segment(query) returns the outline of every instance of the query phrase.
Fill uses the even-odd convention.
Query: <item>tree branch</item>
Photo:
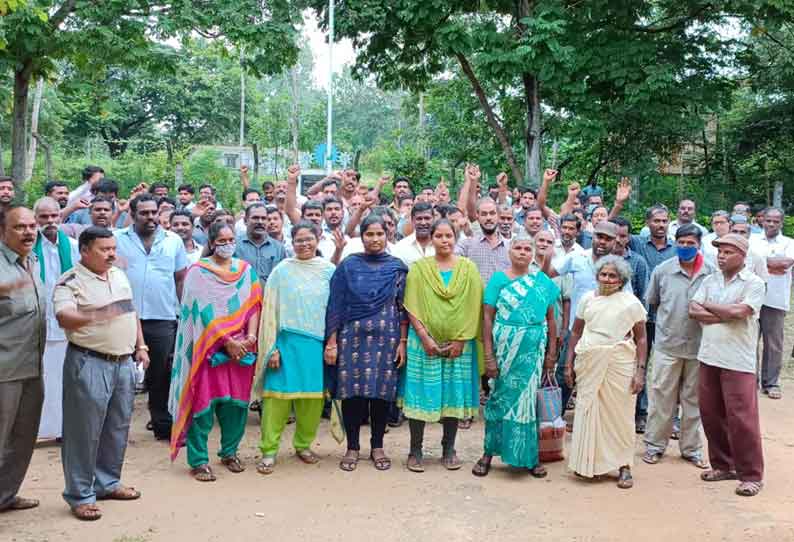
[[[688,14],[677,18],[662,26],[658,26],[670,18],[662,19],[648,25],[632,25],[629,29],[634,31],[646,33],[661,33],[676,29],[685,25],[689,22],[696,18],[709,9],[715,7],[710,3],[706,3]]]
[[[53,26],[55,28],[59,27],[62,22],[74,11],[76,0],[66,0],[62,6],[50,17],[50,22]]]

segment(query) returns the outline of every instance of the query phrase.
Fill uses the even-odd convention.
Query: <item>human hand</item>
[[[136,350],[133,356],[134,360],[138,363],[142,365],[144,369],[147,369],[150,363],[149,353],[145,350]]]
[[[485,356],[485,373],[488,378],[497,378],[499,373],[498,366],[494,358],[493,354]]]
[[[555,169],[546,169],[544,173],[543,180],[544,183],[550,183],[554,181],[558,175],[558,171]]]
[[[407,360],[406,346],[406,342],[400,341],[399,345],[398,345],[395,357],[395,362],[398,369],[404,366]]]
[[[481,176],[480,167],[476,164],[468,164],[465,171],[466,171],[467,178],[473,182],[479,182]]]
[[[206,200],[200,200],[193,206],[191,210],[191,214],[196,217],[200,217],[207,213],[212,205],[210,201]]]
[[[287,182],[292,185],[297,184],[298,178],[300,174],[300,166],[296,164],[292,164],[294,165],[289,166],[287,172]]]
[[[270,357],[268,361],[268,368],[276,370],[280,368],[281,363],[280,352],[278,349],[274,349],[274,350]]]
[[[384,186],[390,182],[392,177],[388,174],[384,174],[378,179],[377,184],[378,190],[382,189]]]
[[[116,207],[119,213],[128,212],[130,207],[129,200],[127,199],[117,199],[116,202]]]
[[[241,165],[240,168],[240,173],[241,177],[247,177],[249,173],[249,166],[245,165]]]
[[[633,395],[639,394],[642,390],[644,386],[644,382],[645,378],[644,372],[639,369],[635,369],[635,373],[632,379],[630,390]]]
[[[575,182],[568,186],[568,200],[574,200],[578,199],[578,197],[581,191],[579,183]]]
[[[441,350],[446,351],[447,357],[452,358],[457,358],[461,356],[463,352],[465,345],[464,341],[451,341],[447,346]]]
[[[242,342],[236,339],[232,338],[227,340],[225,344],[224,348],[229,356],[235,361],[238,361],[248,352]]]
[[[569,389],[573,389],[575,385],[576,376],[572,364],[566,364],[565,368],[564,373],[565,382]]]
[[[24,275],[14,280],[0,283],[0,296],[9,296],[13,292],[20,289],[27,288],[33,285],[33,284],[29,276]]]
[[[500,191],[507,190],[508,188],[508,177],[506,173],[505,172],[501,172],[497,175],[496,180]]]
[[[443,358],[444,354],[441,348],[435,340],[428,336],[429,337],[424,338],[421,340],[423,348],[428,356],[433,357],[442,356]]]
[[[323,357],[326,364],[330,366],[335,366],[337,362],[338,354],[338,348],[336,344],[327,344],[324,349]]]
[[[620,181],[617,187],[616,196],[616,202],[623,203],[628,200],[631,194],[632,187],[631,186],[631,180],[627,177],[623,177]]]
[[[333,239],[336,249],[341,252],[347,244],[347,240],[342,232],[340,228],[336,228],[332,232]]]

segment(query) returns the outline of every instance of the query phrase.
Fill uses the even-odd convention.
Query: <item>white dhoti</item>
[[[66,351],[68,344],[68,340],[46,340],[43,363],[44,399],[38,435],[38,439],[49,439],[60,438],[62,434],[63,412],[62,407],[63,385],[63,368]]]

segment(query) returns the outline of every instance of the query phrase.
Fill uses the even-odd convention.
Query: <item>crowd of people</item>
[[[645,464],[659,464],[675,439],[682,458],[701,470],[702,481],[737,480],[736,494],[753,497],[763,488],[763,460],[757,397],[780,398],[784,321],[791,293],[794,241],[781,233],[784,211],[770,206],[757,213],[744,203],[712,213],[711,232],[696,221],[696,202],[682,199],[675,216],[661,203],[646,209],[644,229],[636,233],[621,213],[632,192],[628,180],[620,181],[612,208],[606,208],[602,189],[572,183],[558,212],[546,204],[557,171],[546,170],[539,189],[509,189],[505,173],[484,187],[478,166],[468,165],[455,203],[445,182],[414,191],[408,178],[383,178],[369,188],[352,169],[335,173],[299,193],[300,167],[290,166],[286,180],[253,188],[244,166],[240,213],[223,209],[212,186],[179,185],[174,198],[167,183],[138,184],[125,199],[100,167],[86,167],[78,189],[52,180],[31,209],[16,204],[13,180],[0,176],[0,511],[34,508],[39,501],[18,496],[37,438],[60,441],[65,485],[63,496],[76,518],[94,521],[102,516],[97,499],[135,500],[141,492],[120,482],[135,393],[148,392],[149,429],[155,439],[169,441],[172,460],[184,446],[191,475],[200,482],[215,481],[207,441],[216,418],[220,427],[220,463],[234,474],[246,469],[238,454],[250,409],[261,412],[261,441],[256,471],[267,476],[275,471],[285,425],[294,420],[293,447],[298,458],[309,465],[320,461],[312,449],[322,416],[338,417],[347,443],[338,468],[354,472],[361,458],[360,428],[370,426],[369,459],[378,471],[393,466],[383,441],[388,427],[408,422],[410,437],[406,466],[412,473],[425,471],[424,435],[427,422],[443,426],[441,465],[452,471],[464,466],[455,446],[458,431],[469,429],[481,413],[484,426],[483,454],[471,468],[475,476],[488,476],[494,457],[539,479],[548,473],[540,462],[536,395],[543,381],[560,384],[563,408],[574,408],[567,466],[578,476],[596,480],[616,471],[618,488],[631,488],[636,434],[643,434]],[[380,193],[390,181],[393,197]]]

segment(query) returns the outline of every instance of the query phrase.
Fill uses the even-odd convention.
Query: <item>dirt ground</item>
[[[486,479],[474,478],[469,471],[481,452],[483,423],[459,434],[458,454],[467,463],[461,471],[448,472],[436,461],[440,455],[440,425],[429,426],[425,442],[430,446],[425,474],[409,473],[404,466],[408,443],[407,424],[388,433],[386,445],[396,464],[386,473],[376,471],[370,462],[362,461],[355,473],[344,473],[336,467],[343,450],[331,437],[324,421],[314,450],[323,458],[319,465],[307,466],[296,459],[291,446],[292,425],[286,430],[276,473],[265,478],[256,472],[258,425],[253,413],[240,454],[248,469],[242,474],[231,474],[218,464],[213,466],[219,478],[216,483],[198,483],[188,476],[184,453],[171,465],[166,444],[155,442],[144,427],[147,419],[143,397],[138,398],[123,477],[124,482],[141,490],[144,496],[136,502],[101,502],[104,517],[96,523],[82,523],[73,518],[61,498],[63,483],[59,449],[53,445],[37,448],[21,494],[41,499],[42,505],[35,510],[0,514],[0,541],[74,541],[87,542],[210,541],[265,540],[290,541],[504,541],[565,540],[569,541],[656,540],[749,540],[794,541],[794,426],[791,413],[794,408],[794,387],[791,382],[793,360],[789,360],[787,395],[780,401],[760,399],[766,470],[766,487],[759,497],[748,499],[734,495],[735,482],[708,484],[699,481],[699,471],[680,459],[676,443],[672,442],[662,463],[651,467],[640,460],[642,439],[638,439],[633,490],[618,490],[612,481],[590,483],[577,480],[562,462],[548,465],[549,477],[537,480],[497,464]],[[368,453],[368,427],[362,437],[363,453]],[[790,353],[794,328],[787,336],[787,349]],[[211,440],[211,449],[217,449],[217,429]]]

